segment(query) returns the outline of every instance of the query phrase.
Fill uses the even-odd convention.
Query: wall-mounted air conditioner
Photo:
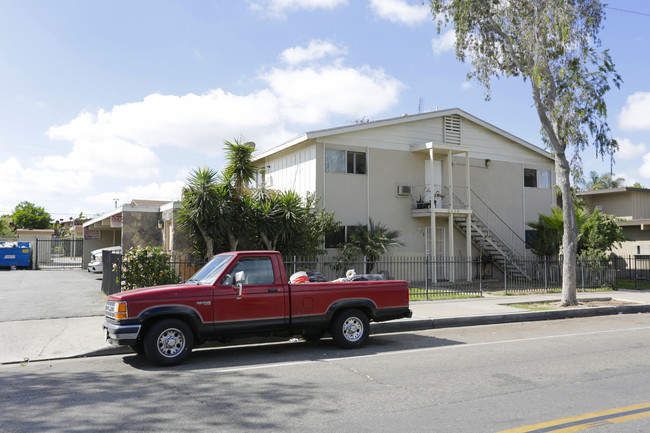
[[[400,196],[410,196],[411,194],[411,186],[409,185],[397,185],[397,195]]]

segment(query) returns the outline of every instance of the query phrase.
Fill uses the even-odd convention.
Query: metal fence
[[[328,282],[346,276],[347,270],[354,269],[357,274],[383,274],[386,279],[406,280],[410,290],[411,300],[433,300],[443,298],[456,298],[480,296],[485,292],[502,292],[506,294],[541,293],[561,292],[562,283],[562,260],[556,257],[506,259],[501,262],[489,260],[485,257],[439,257],[434,260],[424,256],[401,257],[384,257],[374,263],[365,260],[346,262],[339,257],[330,257],[325,255],[311,258],[285,257],[284,264],[288,275],[301,271],[314,271],[320,273]],[[589,259],[578,257],[576,265],[576,286],[579,291],[626,288],[637,289],[650,289],[650,256],[621,257],[613,256],[609,259]],[[102,290],[107,294],[119,292],[121,255],[105,251]],[[205,261],[186,256],[174,256],[170,263],[181,281],[187,280],[204,265]],[[117,263],[117,270],[113,271],[113,263]]]
[[[83,239],[63,238],[50,238],[46,239],[36,238],[34,245],[33,255],[35,263],[35,269],[82,269]]]
[[[650,255],[638,255],[636,256],[620,257],[616,256],[612,258],[613,267],[615,267],[618,279],[618,287],[630,289],[650,289]]]
[[[116,253],[109,251],[103,251],[103,263],[102,290],[107,296],[121,291],[121,274],[122,254]],[[206,262],[203,260],[197,259],[191,256],[184,256],[176,255],[171,257],[170,265],[178,277],[179,281],[186,281],[200,269]]]
[[[562,259],[555,257],[532,257],[508,259],[498,262],[482,257],[469,258],[465,257],[438,257],[435,261],[427,257],[384,257],[372,265],[366,261],[344,262],[339,258],[330,258],[323,256],[309,259],[292,257],[285,258],[285,266],[289,274],[299,271],[313,270],[322,273],[328,281],[345,276],[346,269],[354,269],[356,273],[383,273],[387,279],[399,279],[408,281],[412,300],[429,300],[452,297],[481,296],[484,291],[499,291],[506,294],[541,293],[561,292],[562,283]],[[626,288],[650,288],[650,256],[646,259],[637,257],[614,257],[607,259],[589,259],[578,257],[576,265],[576,286],[579,291]]]

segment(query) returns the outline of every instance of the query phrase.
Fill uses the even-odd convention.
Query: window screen
[[[328,149],[326,147],[325,154],[325,171],[333,173],[346,173],[346,151],[342,150]]]

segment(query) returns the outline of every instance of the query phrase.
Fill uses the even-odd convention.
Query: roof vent
[[[443,141],[444,143],[461,145],[461,117],[457,114],[452,115],[444,116],[444,132]]]

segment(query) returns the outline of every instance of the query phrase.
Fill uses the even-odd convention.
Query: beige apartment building
[[[622,243],[620,247],[616,246],[611,250],[619,256],[650,256],[650,189],[643,188],[623,187],[619,188],[577,192],[577,196],[585,201],[590,210],[596,208],[604,213],[614,215],[619,218],[618,224],[622,227],[624,236],[629,240]]]
[[[256,155],[253,161],[261,169],[257,183],[264,181],[269,189],[294,190],[301,194],[314,193],[322,198],[321,205],[347,227],[368,223],[370,219],[401,231],[400,242],[404,245],[391,251],[392,255],[427,255],[433,258],[491,256],[497,259],[504,256],[523,256],[529,254],[524,242],[528,223],[537,220],[539,213],[549,213],[553,201],[554,161],[550,153],[459,109],[455,108],[322,130],[307,132],[281,145]],[[327,241],[326,247],[331,248],[346,238],[343,231],[337,239]]]

